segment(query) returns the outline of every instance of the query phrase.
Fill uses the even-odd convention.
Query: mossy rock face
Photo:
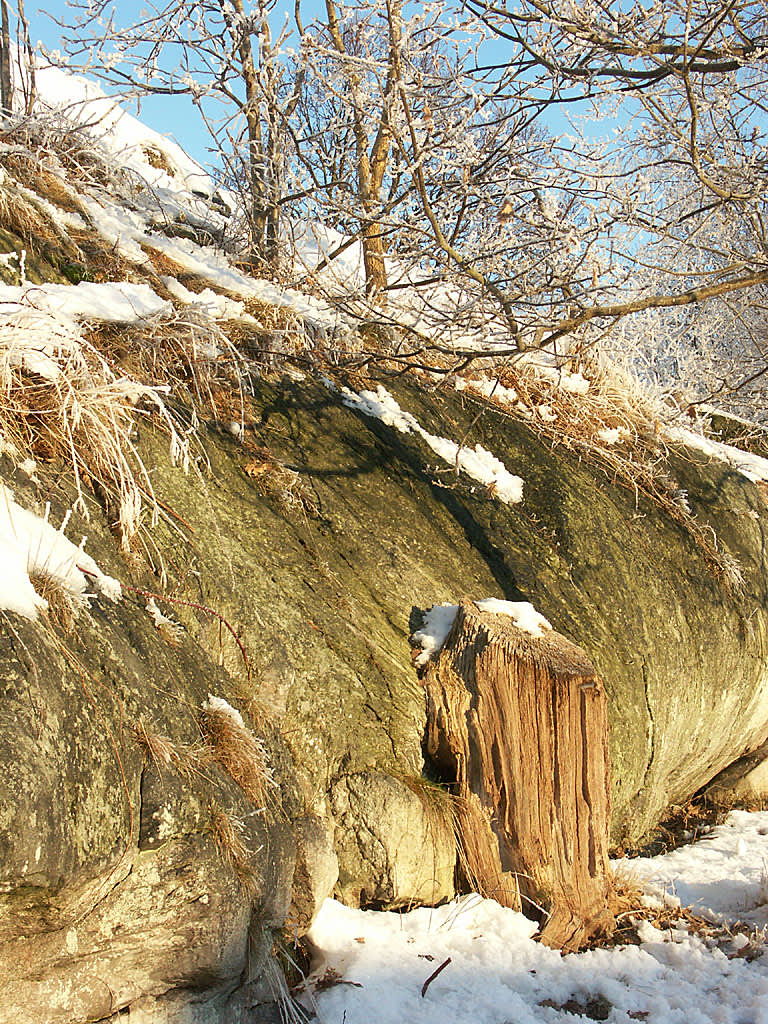
[[[453,841],[449,817],[440,821],[419,792],[426,707],[407,639],[431,604],[491,596],[532,602],[558,630],[586,649],[605,682],[610,705],[615,840],[636,843],[666,811],[768,736],[765,505],[761,490],[723,465],[683,452],[669,454],[667,470],[744,571],[744,592],[734,599],[716,576],[691,535],[659,509],[560,447],[552,449],[523,424],[461,396],[402,379],[389,389],[435,435],[484,445],[525,481],[524,503],[509,506],[441,463],[418,435],[401,433],[344,405],[341,394],[312,379],[259,381],[244,435],[238,439],[215,423],[201,427],[202,453],[188,476],[170,463],[165,437],[143,420],[137,441],[163,512],[142,553],[124,558],[94,501],[91,524],[71,524],[89,536],[88,549],[106,572],[141,589],[174,596],[160,607],[185,627],[177,646],[156,630],[135,593],[116,606],[95,602],[70,634],[8,615],[3,620],[0,756],[0,925],[4,1003],[0,1021],[96,1019],[141,999],[176,1001],[193,988],[215,1022],[252,991],[276,927],[305,927],[338,874],[338,894],[380,905],[439,900],[452,893]],[[261,812],[215,763],[185,774],[143,754],[132,727],[140,719],[183,750],[199,743],[199,708],[212,693],[243,709],[264,737],[277,785]],[[51,497],[58,516],[72,502],[53,466],[39,489],[0,466],[26,508]],[[217,808],[242,822],[246,862],[223,858],[210,825]],[[240,984],[249,948],[252,974]],[[229,628],[242,637],[247,663]],[[420,877],[428,860],[434,877]]]
[[[48,623],[3,614],[0,624],[0,870],[0,1022],[81,1022],[104,1018],[144,997],[161,1000],[188,991],[188,999],[210,1007],[209,1020],[224,1019],[225,1006],[251,968],[256,978],[292,901],[296,846],[291,823],[302,803],[286,751],[272,729],[264,735],[275,778],[268,807],[256,807],[216,760],[201,757],[200,709],[211,693],[239,704],[234,681],[187,636],[171,645],[152,624],[141,599],[126,593],[120,605],[94,601],[66,633]],[[114,540],[94,508],[90,524],[76,524],[89,534],[89,548],[107,572],[128,579]],[[233,852],[217,839],[216,816],[231,824],[242,845]],[[13,480],[17,499],[27,507],[36,506],[31,483]],[[54,522],[70,503],[51,479]],[[139,739],[140,724],[156,745],[152,749]],[[2,459],[5,480],[13,476]]]
[[[66,283],[70,278],[66,271],[66,262],[55,252],[39,251],[15,232],[0,227],[0,253],[6,256],[16,253],[16,259],[0,262],[0,284],[21,285],[21,261],[23,252],[24,279],[32,284],[51,283]]]
[[[483,445],[526,481],[523,504],[505,505],[441,463],[423,441],[345,407],[339,394],[313,381],[298,383],[287,379],[258,387],[255,421],[247,425],[245,446],[224,437],[206,447],[212,472],[205,485],[159,468],[158,489],[196,531],[189,541],[167,539],[177,562],[197,550],[195,592],[244,629],[252,661],[255,691],[273,710],[320,809],[332,784],[343,775],[392,768],[420,771],[424,700],[410,661],[408,635],[432,603],[487,596],[531,601],[559,630],[584,647],[605,680],[610,700],[615,840],[634,844],[655,825],[669,805],[682,801],[733,759],[762,742],[768,730],[765,696],[766,585],[764,554],[765,504],[760,489],[726,466],[686,452],[669,452],[666,470],[687,495],[700,524],[708,524],[745,572],[744,594],[733,598],[690,533],[650,501],[641,500],[597,468],[541,441],[528,426],[489,408],[475,424],[466,443]],[[390,389],[403,406],[436,435],[461,439],[480,408],[465,397],[402,381]],[[246,473],[249,437],[298,473],[317,510],[285,512],[276,497],[264,497]]]
[[[768,457],[768,429],[763,425],[748,423],[737,417],[714,411],[709,411],[706,415],[707,430],[708,434],[718,440],[763,457]]]

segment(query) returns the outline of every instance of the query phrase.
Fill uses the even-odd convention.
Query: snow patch
[[[371,418],[375,418],[403,433],[413,433],[422,438],[439,457],[450,466],[456,466],[470,477],[488,488],[489,496],[498,497],[504,504],[517,503],[523,501],[523,480],[519,477],[509,473],[503,463],[490,452],[477,443],[474,448],[462,446],[451,440],[431,434],[421,426],[416,417],[401,409],[394,397],[380,384],[375,392],[367,390],[357,393],[345,387],[341,389],[343,403]]]
[[[302,997],[322,1021],[352,1024],[401,1024],[405,1020],[428,1024],[506,1024],[527,1024],[590,1019],[576,1008],[568,1012],[564,1004],[586,1005],[593,999],[605,1000],[611,1022],[643,1021],[658,1024],[765,1024],[768,1001],[768,954],[749,962],[745,937],[735,938],[725,951],[680,928],[658,930],[648,922],[637,922],[641,943],[563,956],[533,940],[536,925],[518,912],[471,894],[436,909],[423,908],[401,914],[354,910],[326,900],[308,935],[315,951],[308,989],[335,970],[343,984],[316,988]],[[732,832],[734,839],[714,857],[708,840],[647,862],[654,874],[667,875],[677,853],[681,871],[673,871],[680,891],[685,878],[693,883],[686,894],[709,901],[721,892],[723,905],[731,907],[731,920],[740,915],[739,896],[729,879],[759,872],[764,856],[754,843],[768,827],[768,812],[749,815],[740,811],[716,832],[715,842]],[[422,997],[422,985],[446,959],[451,959]],[[746,840],[747,853],[737,854],[739,835]]]
[[[677,442],[727,464],[743,476],[755,483],[762,481],[768,482],[768,459],[741,450],[733,446],[706,438],[690,429],[679,427],[668,427],[664,430],[669,441]]]
[[[599,440],[608,445],[614,445],[620,442],[625,435],[625,431],[621,428],[603,428],[596,433]]]
[[[210,177],[176,142],[149,128],[122,108],[93,81],[50,64],[35,68],[35,82],[38,109],[59,111],[70,122],[82,127],[102,144],[118,166],[132,170],[147,184],[155,188],[169,187],[213,195],[215,190]]]
[[[207,699],[202,705],[203,710],[207,710],[226,715],[230,720],[242,730],[247,731],[245,724],[240,712],[234,708],[224,699],[216,696],[209,693]]]
[[[623,872],[631,875],[651,896],[664,903],[674,900],[678,905],[692,906],[695,912],[713,920],[725,922],[737,915],[741,920],[757,928],[768,928],[768,894],[765,889],[768,824],[768,812],[732,811],[724,824],[712,829],[696,844],[681,847],[661,857],[618,861]]]
[[[258,325],[256,318],[246,312],[244,304],[207,288],[197,293],[191,291],[175,278],[170,276],[164,276],[160,278],[171,295],[179,302],[199,309],[207,316],[215,320],[223,320],[238,321]]]
[[[513,389],[505,386],[497,380],[484,377],[463,378],[457,377],[454,382],[455,390],[460,392],[468,390],[488,398],[494,398],[502,404],[514,405],[518,398],[517,392]]]
[[[425,614],[422,626],[412,634],[411,640],[415,647],[421,647],[421,653],[417,655],[414,663],[420,667],[426,664],[432,656],[441,650],[454,623],[459,608],[457,604],[444,603],[439,605],[433,605]],[[553,628],[547,619],[537,611],[530,602],[512,602],[495,598],[485,598],[473,601],[477,608],[482,611],[509,616],[517,628],[535,637],[540,638]]]
[[[104,283],[82,282],[76,285],[46,284],[27,284],[22,286],[0,285],[0,301],[6,308],[3,313],[29,315],[31,310],[61,318],[72,318],[110,323],[134,323],[144,318],[173,311],[171,304],[160,298],[147,284],[134,284],[126,282]]]
[[[422,666],[428,662],[431,656],[441,650],[454,623],[458,610],[458,605],[448,604],[433,605],[425,614],[421,628],[412,634],[411,642],[422,649],[421,653],[416,657],[415,662],[416,666]]]
[[[486,598],[474,602],[480,610],[510,616],[517,628],[535,637],[540,638],[548,631],[552,631],[553,627],[545,617],[538,612],[530,602],[513,602],[492,598]]]
[[[157,604],[154,598],[150,597],[145,606],[155,628],[162,632],[166,637],[172,641],[178,641],[183,631],[181,625],[163,614]]]
[[[58,582],[67,593],[75,610],[87,607],[90,598],[95,596],[87,591],[89,586],[99,595],[117,603],[122,595],[120,583],[102,572],[91,556],[67,539],[63,532],[67,519],[57,531],[48,522],[47,513],[44,519],[24,509],[13,500],[13,492],[0,483],[0,608],[15,612],[33,620],[47,607],[47,603],[35,590],[31,579],[42,574]]]

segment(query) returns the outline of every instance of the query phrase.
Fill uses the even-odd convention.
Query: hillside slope
[[[438,902],[453,894],[456,853],[448,799],[422,755],[426,710],[408,639],[432,604],[490,597],[530,602],[561,632],[585,648],[606,683],[610,704],[615,842],[636,844],[666,812],[768,737],[765,464],[702,442],[698,449],[664,440],[641,417],[622,433],[609,414],[616,404],[580,375],[529,367],[506,405],[482,395],[494,373],[478,381],[395,371],[383,349],[369,373],[341,364],[371,339],[324,300],[253,279],[209,241],[228,221],[215,206],[176,187],[137,188],[90,149],[70,150],[44,123],[1,150],[0,235],[6,253],[0,345],[5,386],[0,467],[6,513],[0,547],[3,571],[0,827],[1,1021],[85,1021],[152,1004],[173,1021],[249,1020],[250,1008],[280,995],[291,943],[332,891],[352,905],[391,906]],[[79,540],[99,568],[123,586],[120,602],[84,594],[98,580],[81,555],[47,556],[19,510],[30,510]],[[39,596],[9,599],[11,569]],[[591,407],[588,444],[567,426]]]

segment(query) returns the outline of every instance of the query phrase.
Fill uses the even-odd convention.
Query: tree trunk
[[[393,62],[390,54],[386,84],[378,119],[377,135],[369,154],[367,125],[371,120],[371,114],[361,94],[359,73],[348,66],[345,61],[348,55],[337,13],[335,0],[326,0],[327,23],[331,39],[344,64],[352,100],[352,128],[355,141],[357,196],[363,215],[360,219],[366,295],[370,297],[377,296],[383,301],[387,284],[384,241],[380,216],[380,192],[388,157],[391,135],[389,124],[393,94]]]
[[[29,25],[25,13],[23,0],[17,0],[17,17],[20,28],[20,33],[23,37],[26,59],[26,78],[24,84],[24,111],[27,116],[31,115],[37,98],[36,93],[35,53],[31,41]]]
[[[366,223],[362,239],[363,258],[365,277],[365,290],[367,296],[377,296],[383,305],[387,283],[385,252],[381,224],[374,221]]]
[[[0,114],[7,115],[12,113],[11,49],[9,16],[7,0],[0,0]]]
[[[265,159],[260,110],[260,96],[250,34],[245,28],[245,16],[243,0],[231,0],[237,19],[231,29],[237,47],[245,96],[244,110],[248,137],[248,163],[247,167],[250,192],[250,210],[251,258],[254,263],[264,261],[267,218],[267,191],[265,177]]]
[[[461,847],[459,864],[470,886],[541,921],[541,942],[556,948],[572,951],[613,928],[612,883],[607,853],[610,815],[610,777],[605,689],[584,651],[553,631],[537,638],[517,628],[509,616],[479,611],[472,602],[464,600],[442,652],[427,667],[423,680],[427,698],[427,750],[446,778],[455,783]]]

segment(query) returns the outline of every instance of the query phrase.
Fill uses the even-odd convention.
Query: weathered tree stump
[[[607,853],[610,813],[610,777],[606,700],[603,686],[584,651],[553,630],[536,637],[516,627],[511,616],[480,611],[470,600],[464,600],[440,654],[428,664],[422,680],[426,690],[428,715],[427,750],[445,777],[456,784],[461,867],[470,886],[541,921],[540,941],[555,948],[574,950],[613,928],[612,883]]]

